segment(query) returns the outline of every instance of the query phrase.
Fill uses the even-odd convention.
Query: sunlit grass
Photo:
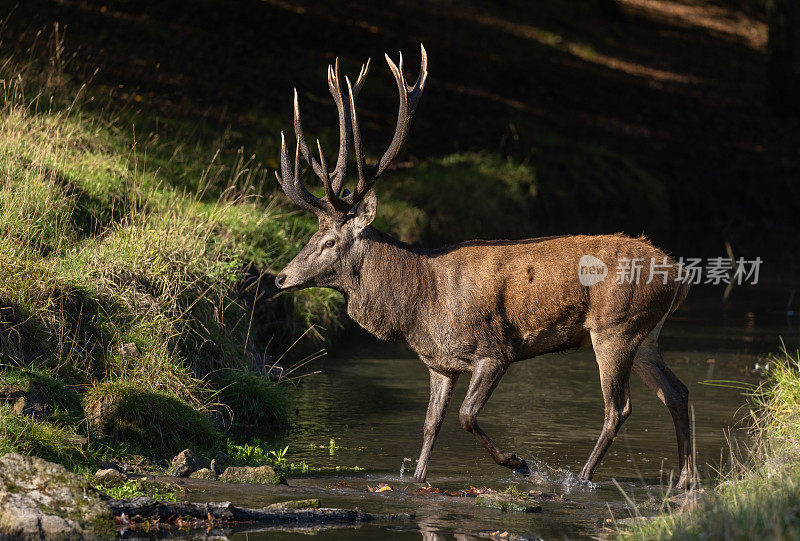
[[[133,499],[139,496],[147,496],[157,501],[173,502],[177,500],[176,492],[165,489],[151,486],[146,483],[138,482],[135,480],[129,480],[119,485],[111,487],[106,487],[98,486],[97,488],[109,496],[115,499]]]
[[[712,539],[800,539],[800,356],[784,353],[771,357],[768,381],[752,394],[752,421],[754,441],[747,457],[736,462],[715,487],[695,505],[685,510],[666,513],[617,532],[617,537],[623,539],[685,539],[689,540]]]
[[[333,327],[341,302],[329,292],[310,291],[299,297],[279,299],[254,325],[252,300],[260,291],[247,289],[248,278],[272,272],[292,258],[314,222],[284,209],[262,186],[269,171],[239,151],[175,138],[171,132],[139,135],[129,111],[115,111],[113,104],[86,100],[86,87],[74,87],[50,65],[37,64],[36,57],[10,56],[0,66],[0,261],[0,384],[23,384],[20,374],[36,374],[42,389],[62,389],[48,399],[70,398],[72,406],[59,408],[51,418],[35,420],[0,409],[0,449],[39,455],[75,466],[112,451],[169,454],[190,445],[209,450],[222,441],[210,418],[214,407],[240,411],[243,422],[262,423],[286,422],[288,408],[287,389],[259,375],[265,347],[287,345],[314,323]],[[234,392],[214,375],[232,371],[238,375]],[[87,417],[75,389],[84,395]],[[92,443],[77,443],[88,435]],[[68,393],[62,382],[74,386]]]

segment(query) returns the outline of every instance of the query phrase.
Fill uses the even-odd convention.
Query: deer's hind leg
[[[681,489],[687,489],[692,480],[693,470],[688,409],[688,389],[665,364],[658,347],[657,340],[660,325],[643,341],[634,359],[633,370],[642,380],[661,400],[668,407],[674,423],[677,438],[680,475],[677,486]]]
[[[604,401],[604,423],[598,440],[579,476],[582,480],[590,480],[604,455],[612,443],[622,425],[630,414],[631,408],[629,385],[629,377],[634,357],[640,341],[632,340],[622,332],[606,331],[599,332],[591,331],[591,339],[599,368],[601,385]]]
[[[487,359],[476,363],[473,368],[468,390],[459,412],[459,417],[462,428],[473,434],[486,449],[497,464],[511,469],[518,470],[526,473],[530,471],[526,462],[512,453],[505,452],[481,430],[477,422],[477,417],[506,371],[506,367],[503,363]]]

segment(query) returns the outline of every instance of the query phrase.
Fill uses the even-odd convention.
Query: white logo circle
[[[580,283],[585,286],[591,286],[603,281],[608,273],[608,269],[605,263],[598,258],[590,255],[583,255],[580,259],[578,265],[578,275]]]

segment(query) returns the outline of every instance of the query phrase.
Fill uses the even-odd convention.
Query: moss
[[[267,506],[264,508],[271,510],[287,510],[310,509],[320,509],[320,503],[319,499],[313,498],[314,499],[293,500],[275,503]]]
[[[505,512],[520,512],[529,513],[542,511],[542,507],[534,500],[524,496],[500,493],[488,493],[476,495],[475,506],[498,509]]]
[[[184,490],[176,485],[171,485],[167,486],[151,482],[144,479],[136,479],[134,480],[129,480],[120,485],[112,487],[98,487],[102,492],[115,499],[132,499],[141,496],[147,496],[159,501],[176,501],[176,493]]]
[[[232,466],[227,468],[220,477],[220,481],[228,483],[241,484],[266,484],[271,485],[286,484],[285,478],[271,467],[266,465],[256,467],[236,467]]]
[[[231,416],[233,422],[263,426],[287,423],[291,406],[291,398],[285,387],[279,385],[256,373],[238,370],[219,371],[215,376],[216,380],[216,386],[220,389],[217,400],[226,407]]]
[[[33,455],[73,467],[87,462],[92,462],[90,454],[79,442],[79,436],[69,428],[59,424],[47,421],[36,421],[26,416],[13,413],[8,406],[0,406],[0,442],[7,452],[16,452],[27,455]]]
[[[50,373],[37,370],[11,370],[0,373],[0,387],[15,386],[20,388],[26,393],[34,393],[54,409],[51,418],[62,422],[75,421],[82,418],[82,405],[80,395],[75,391],[67,387],[63,381],[56,378]]]
[[[219,440],[219,434],[208,417],[177,398],[164,392],[147,390],[130,384],[107,382],[96,385],[89,390],[86,397],[86,406],[89,423],[97,434],[108,439],[125,441],[135,449],[162,454],[174,453],[188,446],[200,449],[211,449]]]

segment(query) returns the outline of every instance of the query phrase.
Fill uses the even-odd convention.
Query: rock
[[[108,488],[123,484],[128,478],[125,474],[115,469],[109,469],[102,469],[97,471],[94,476],[94,482]]]
[[[185,492],[185,488],[179,484],[170,482],[162,479],[151,477],[145,477],[141,478],[131,479],[137,489],[142,492],[148,493],[169,491],[167,492]],[[183,481],[179,481],[179,483],[183,483]]]
[[[0,403],[7,403],[15,414],[28,416],[34,419],[40,419],[49,417],[53,412],[53,407],[48,402],[44,395],[35,385],[31,385],[30,390],[16,385],[8,385],[0,389]]]
[[[193,479],[218,480],[218,476],[209,468],[203,468],[190,474],[189,477]]]
[[[279,474],[270,466],[265,465],[257,467],[227,467],[220,477],[220,480],[227,483],[241,483],[264,484],[287,484],[285,478]]]
[[[118,350],[119,354],[123,359],[128,360],[138,359],[140,356],[140,351],[135,343],[127,343],[119,345]]]
[[[34,457],[26,457],[13,452],[0,457],[0,538],[25,539],[89,539],[114,536],[113,519],[112,513],[102,499],[99,491],[91,487],[88,480],[70,472],[62,466]]]
[[[218,452],[214,457],[211,462],[210,469],[217,475],[221,475],[225,469],[225,465],[229,462],[230,458],[226,453],[222,452]]]
[[[495,492],[477,494],[474,505],[478,506],[498,509],[507,512],[539,512],[543,509],[535,500],[529,497]]]
[[[320,508],[320,503],[319,499],[305,499],[303,500],[293,500],[275,503],[267,506],[263,509],[268,510],[275,510],[318,509]]]
[[[171,475],[178,477],[187,477],[192,473],[205,467],[204,461],[189,449],[185,449],[172,459],[171,468]]]

